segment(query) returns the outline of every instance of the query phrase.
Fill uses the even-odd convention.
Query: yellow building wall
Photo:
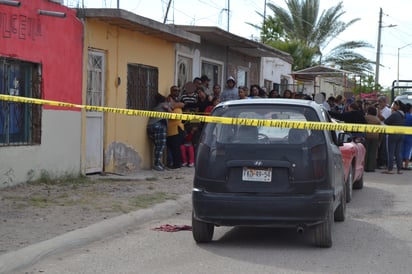
[[[106,77],[105,106],[119,108],[126,108],[127,96],[127,64],[141,64],[159,68],[159,92],[164,95],[168,95],[170,86],[174,84],[175,58],[175,44],[161,39],[123,29],[104,23],[95,20],[87,19],[85,23],[84,43],[85,47],[84,56],[85,63],[84,70],[84,102],[86,97],[87,79],[87,51],[91,48],[104,51],[106,55]],[[129,116],[121,114],[105,113],[104,124],[104,171],[109,172],[134,172],[144,169],[150,169],[152,161],[152,146],[146,134],[146,126],[148,118],[135,116]],[[121,81],[120,85],[116,84],[119,76]],[[85,147],[81,150],[85,153]]]

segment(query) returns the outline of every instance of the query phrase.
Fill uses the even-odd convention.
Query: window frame
[[[0,101],[0,146],[6,146],[37,145],[41,144],[42,105],[8,101]],[[41,86],[41,66],[40,64],[12,58],[0,57],[0,93],[9,95],[27,97],[37,99],[41,99],[42,95]]]
[[[158,92],[159,72],[159,68],[142,64],[127,64],[127,86],[126,107],[127,109],[146,110],[151,110],[155,105],[155,96]]]
[[[222,85],[223,79],[224,63],[216,60],[205,58],[201,58],[201,74],[203,75],[207,75],[210,79],[209,88],[211,88],[216,84]],[[213,72],[211,76],[207,70],[206,72],[205,66],[213,66],[217,67],[218,71],[217,72]]]

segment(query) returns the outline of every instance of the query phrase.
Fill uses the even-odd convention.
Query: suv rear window
[[[230,143],[253,144],[259,143],[272,144],[301,144],[321,133],[319,131],[315,131],[304,129],[297,129],[273,127],[268,127],[260,126],[260,127],[240,125],[214,124],[210,124],[207,131],[213,135],[208,137],[221,144]],[[213,115],[225,117],[272,120],[315,121],[319,121],[315,111],[311,108],[298,106],[258,105],[248,106],[242,105],[240,106],[232,106],[224,108],[216,109]],[[319,141],[319,137],[315,138]]]

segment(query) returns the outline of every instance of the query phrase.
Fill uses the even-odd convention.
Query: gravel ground
[[[169,199],[176,199],[179,195],[191,193],[194,168],[183,167],[177,170],[168,170],[163,172],[151,171],[143,171],[135,176],[122,176],[110,175],[106,176],[96,175],[89,176],[85,179],[69,181],[53,184],[35,183],[0,189],[0,255],[19,249],[92,224],[142,208],[146,208]]]

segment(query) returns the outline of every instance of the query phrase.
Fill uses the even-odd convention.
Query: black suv
[[[307,228],[313,228],[314,242],[318,247],[330,247],[332,243],[331,227],[334,220],[341,221],[345,220],[346,198],[342,158],[339,148],[343,143],[343,135],[334,131],[270,127],[260,127],[232,124],[210,123],[204,127],[198,149],[192,196],[193,207],[192,220],[192,229],[194,240],[199,243],[212,241],[215,226],[255,226],[296,227],[298,232],[302,232]],[[329,115],[320,105],[312,101],[293,99],[247,99],[224,102],[215,107],[212,116],[257,119],[271,119],[301,121],[331,122]]]

